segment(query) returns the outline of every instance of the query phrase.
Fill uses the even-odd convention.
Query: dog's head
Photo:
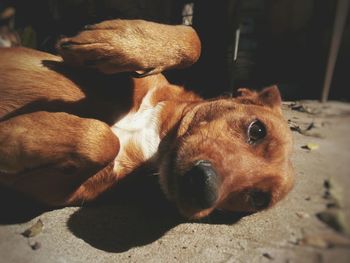
[[[206,216],[216,209],[237,212],[254,212],[270,207],[286,195],[293,186],[293,170],[290,160],[292,149],[292,136],[286,122],[283,118],[281,110],[281,98],[277,87],[269,87],[258,93],[245,89],[240,90],[242,96],[232,99],[220,99],[198,103],[185,113],[178,126],[164,141],[160,148],[160,154],[163,155],[160,172],[160,183],[166,195],[175,202],[182,214],[189,218],[198,219]],[[164,149],[163,145],[167,145],[167,149]]]

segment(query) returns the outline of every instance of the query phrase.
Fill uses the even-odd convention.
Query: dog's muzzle
[[[183,203],[193,208],[198,209],[206,209],[212,207],[218,198],[218,193],[219,181],[218,176],[214,168],[210,162],[205,160],[199,160],[182,176],[180,177],[179,188],[179,193],[181,197]]]

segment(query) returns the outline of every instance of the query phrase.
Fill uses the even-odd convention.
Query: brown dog
[[[281,98],[277,87],[267,88],[258,93],[242,89],[242,96],[235,98],[223,98],[207,101],[180,87],[169,84],[162,74],[156,74],[164,69],[188,66],[197,60],[200,52],[200,43],[195,32],[189,27],[160,25],[152,22],[114,20],[91,26],[75,37],[61,40],[58,47],[66,63],[59,57],[25,48],[4,49],[0,50],[0,168],[0,183],[10,188],[27,194],[49,205],[72,205],[93,199],[145,163],[152,163],[159,169],[161,186],[166,195],[175,202],[181,213],[188,218],[202,218],[216,209],[254,212],[271,206],[287,194],[293,184],[293,171],[290,161],[292,145],[291,134],[281,112]],[[153,75],[141,78],[132,78],[128,72],[137,72],[143,75]],[[102,73],[119,73],[111,75]]]

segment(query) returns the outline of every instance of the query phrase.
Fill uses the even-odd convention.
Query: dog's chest
[[[115,165],[114,172],[122,172],[126,169],[132,169],[139,165],[140,160],[145,161],[149,159],[157,152],[160,141],[159,130],[159,117],[163,104],[159,103],[156,105],[152,105],[151,101],[154,90],[150,90],[143,99],[139,108],[136,112],[131,112],[129,113],[112,126],[112,130],[120,140],[120,150],[115,160]]]

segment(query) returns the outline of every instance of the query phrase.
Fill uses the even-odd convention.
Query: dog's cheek
[[[274,182],[271,201],[271,206],[272,206],[285,197],[292,189],[294,185],[294,172],[292,168],[287,172],[287,173],[276,178]]]
[[[162,191],[169,200],[173,199],[172,196],[171,192],[172,192],[169,186],[169,180],[168,175],[169,177],[169,172],[168,168],[169,164],[168,160],[163,160],[162,164],[160,165],[159,174],[159,183]]]
[[[176,151],[174,149],[166,151],[162,150],[161,150],[159,154],[161,157],[159,161],[160,162],[159,171],[159,182],[161,189],[166,196],[169,200],[174,200],[176,197],[176,191],[177,187],[176,180],[177,182],[176,175],[178,174],[176,166],[175,161],[177,157],[176,155]]]
[[[237,193],[231,193],[222,203],[218,205],[218,209],[225,211],[234,212],[254,212],[254,211],[250,205],[249,205],[247,196],[245,192],[239,192]]]

